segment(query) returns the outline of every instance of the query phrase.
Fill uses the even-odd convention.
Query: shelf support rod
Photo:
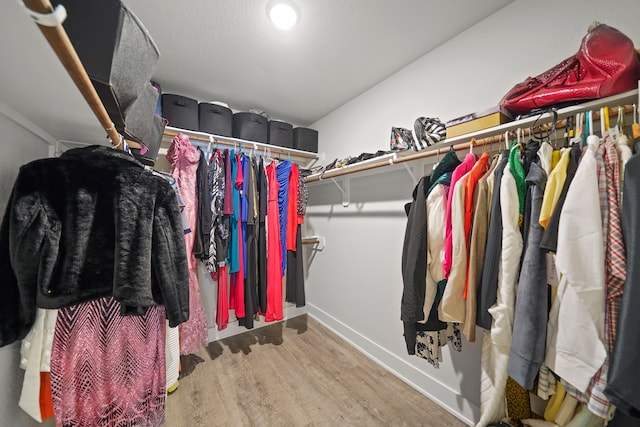
[[[335,178],[330,178],[331,180],[342,194],[342,206],[347,208],[350,204],[350,179],[345,179],[343,184],[344,188],[337,182]]]

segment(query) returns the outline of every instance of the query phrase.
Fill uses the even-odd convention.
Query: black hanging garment
[[[306,303],[304,284],[304,273],[302,247],[302,240],[301,236],[302,230],[301,224],[297,224],[296,229],[296,233],[295,250],[287,250],[286,292],[285,296],[285,300],[291,303],[295,303],[297,307],[303,307]],[[296,166],[298,173],[297,185],[289,191],[296,191],[297,195],[297,203],[295,213],[297,217],[303,216],[306,212],[306,205],[304,176]]]
[[[502,221],[500,197],[500,186],[504,171],[509,159],[509,150],[503,150],[501,159],[494,172],[494,184],[490,211],[491,213],[486,250],[486,254],[483,268],[481,285],[477,291],[477,317],[476,324],[485,329],[490,330],[493,318],[487,310],[496,303],[497,297],[498,275],[498,268],[502,244]]]
[[[605,390],[605,394],[612,404],[616,406],[617,410],[634,417],[640,417],[640,384],[637,373],[640,362],[640,294],[640,265],[637,261],[640,254],[640,155],[635,155],[626,164],[624,176],[622,212],[622,231],[626,250],[627,266],[626,277],[620,312],[616,339],[610,361],[607,386]]]
[[[265,172],[263,160],[261,158],[258,163],[257,174],[257,186],[259,194],[259,210],[258,251],[258,299],[260,312],[267,313],[267,255],[266,232],[267,200],[268,202],[267,179]]]
[[[209,168],[204,153],[198,148],[199,155],[200,154],[198,167],[196,171],[196,185],[198,205],[195,240],[194,238],[193,252],[196,257],[201,260],[206,260],[209,258],[212,217],[211,204],[211,194],[212,190],[210,186],[209,175]]]

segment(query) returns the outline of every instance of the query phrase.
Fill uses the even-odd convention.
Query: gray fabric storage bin
[[[227,107],[218,104],[201,102],[198,106],[199,124],[199,131],[216,135],[232,137],[233,117],[232,110]]]
[[[256,142],[267,143],[268,135],[268,130],[267,119],[263,116],[258,114],[247,112],[242,112],[233,114],[233,126],[232,133],[233,137]]]
[[[119,132],[123,134],[130,109],[134,103],[144,90],[152,75],[159,59],[159,51],[148,32],[134,14],[130,11],[118,0],[89,1],[85,0],[66,0],[54,2],[64,4],[68,12],[68,16],[63,25],[101,100]]]
[[[318,131],[308,128],[298,127],[293,130],[293,147],[296,149],[311,152],[318,153]]]
[[[147,151],[143,155],[140,149],[131,148],[131,151],[135,158],[145,165],[153,166],[155,164],[161,144],[165,127],[165,123],[163,118],[155,114],[152,120],[150,140],[146,141],[145,146],[147,147]]]
[[[147,83],[145,89],[128,110],[124,128],[120,131],[126,138],[143,144],[147,146],[152,145],[154,130],[153,131],[154,123],[155,111],[159,95],[151,84]]]
[[[198,115],[198,102],[190,98],[179,95],[165,93],[162,96],[162,107],[163,117],[168,120],[168,125],[174,127],[188,130],[199,131]]]
[[[290,124],[283,121],[273,120],[268,122],[268,143],[274,145],[280,146],[282,147],[293,148],[293,126]]]

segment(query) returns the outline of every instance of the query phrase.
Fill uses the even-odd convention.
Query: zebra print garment
[[[209,272],[215,272],[220,264],[226,257],[226,255],[218,252],[226,252],[221,246],[227,241],[229,236],[228,221],[224,221],[223,214],[223,207],[225,187],[224,158],[221,151],[216,150],[212,156],[209,167],[209,180],[211,191],[211,196],[212,226],[210,236],[210,248],[209,252],[210,256],[206,262],[206,267]]]

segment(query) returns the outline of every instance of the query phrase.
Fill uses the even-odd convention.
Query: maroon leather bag
[[[584,37],[579,50],[576,54],[536,77],[530,77],[513,87],[500,101],[500,105],[516,115],[528,113],[533,109],[546,107],[558,104],[601,98],[637,88],[640,77],[640,61],[631,40],[625,35],[616,29],[603,24],[598,24]]]

